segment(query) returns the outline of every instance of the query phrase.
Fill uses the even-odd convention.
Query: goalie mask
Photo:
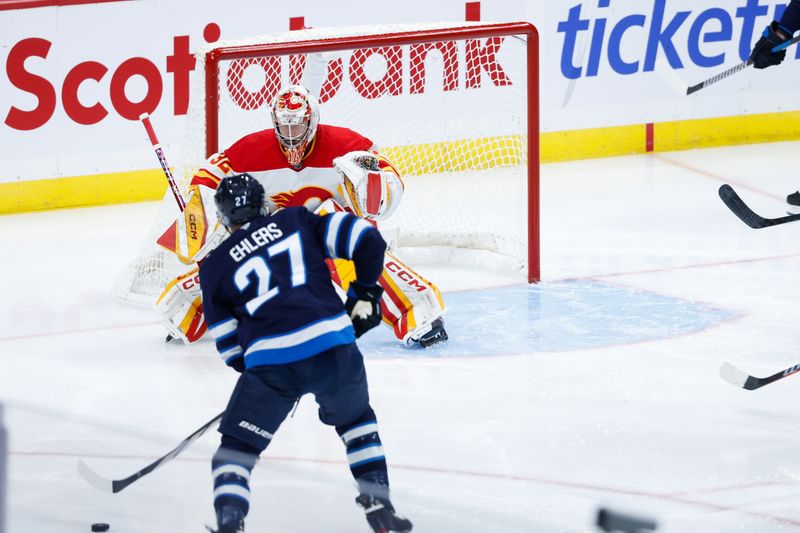
[[[260,216],[268,214],[268,210],[265,200],[265,191],[262,185],[253,177],[245,173],[230,176],[222,179],[213,198],[217,209],[217,217],[229,232],[233,232],[232,227],[242,225]]]
[[[272,105],[272,119],[276,136],[281,145],[289,163],[298,169],[307,149],[313,140],[316,133],[319,117],[318,105],[316,99],[309,93],[307,89],[299,85],[294,85],[280,91],[275,98]]]

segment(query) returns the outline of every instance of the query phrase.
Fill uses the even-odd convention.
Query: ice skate
[[[241,509],[230,506],[225,506],[217,512],[217,522],[218,526],[216,530],[208,526],[205,527],[212,533],[241,533],[245,531],[244,526],[244,515]]]
[[[413,527],[412,523],[408,519],[396,516],[393,506],[389,500],[364,494],[360,494],[355,500],[357,504],[365,510],[367,520],[370,526],[375,533],[387,533],[391,532],[406,533],[411,531]]]
[[[444,328],[442,318],[438,318],[431,323],[431,330],[424,334],[417,340],[418,344],[424,348],[430,347],[431,346],[448,340],[448,336]]]

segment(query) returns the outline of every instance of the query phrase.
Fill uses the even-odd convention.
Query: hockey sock
[[[212,475],[214,482],[214,505],[218,517],[236,510],[241,511],[241,518],[247,515],[249,508],[249,480],[250,474],[258,459],[258,453],[250,446],[236,439],[223,435],[220,446],[212,459]],[[226,513],[222,512],[224,507]]]
[[[358,484],[360,493],[369,495],[389,500],[389,482],[386,462],[378,430],[376,417],[373,408],[369,407],[355,422],[336,427],[337,432],[342,439],[346,447],[348,461],[352,475]]]

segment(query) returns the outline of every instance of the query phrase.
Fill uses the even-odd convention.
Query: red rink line
[[[800,258],[800,253],[796,254],[788,254],[777,256],[773,256],[745,259],[685,265],[647,269],[587,276],[579,278],[566,278],[558,281],[568,281],[580,279],[597,279],[630,275],[672,271],[688,269],[702,268],[758,262],[779,260],[783,259]]]
[[[639,270],[624,271],[599,274],[593,274],[582,276],[573,276],[562,278],[544,279],[543,281],[547,283],[552,283],[585,280],[596,280],[606,278],[650,273],[674,271],[687,269],[704,268],[767,261],[787,259],[800,258],[800,253],[783,255],[721,261],[706,263],[699,263]],[[496,285],[446,291],[445,294],[450,293],[467,292],[488,289],[495,289],[517,287],[522,284],[518,282],[501,285]],[[0,341],[5,340],[0,337]]]
[[[740,189],[745,189],[760,195],[783,202],[785,201],[785,197],[769,193],[746,184],[733,180],[729,178],[679,161],[673,160],[662,155],[653,155],[652,157],[669,164],[678,167],[696,174],[700,175],[725,183],[734,185]]]
[[[678,497],[701,494],[715,494],[725,492],[735,491],[761,487],[778,486],[790,486],[795,484],[784,481],[765,481],[763,482],[757,482],[735,485],[731,485],[716,487],[711,487],[704,489],[700,489],[692,491],[684,491],[673,493],[673,496]]]
[[[159,322],[147,322],[143,323],[139,323],[118,325],[100,326],[92,328],[58,331],[46,332],[15,336],[5,337],[0,337],[0,342],[4,341],[27,340],[36,338],[53,336],[77,334],[124,329],[154,326],[159,325]]]
[[[393,469],[427,473],[446,474],[477,478],[533,483],[553,487],[565,488],[646,498],[680,504],[714,511],[733,512],[800,528],[800,520],[781,517],[755,511],[751,511],[735,506],[723,505],[700,501],[688,497],[688,493],[661,493],[591,484],[564,481],[542,478],[445,468],[398,464],[392,463]],[[53,457],[111,459],[128,459],[139,460],[143,463],[153,461],[157,457],[133,455],[87,454],[10,451],[8,455],[31,457]],[[763,487],[794,486],[794,483],[775,481],[767,481],[760,483],[749,483],[719,487],[712,487],[695,491],[703,494],[708,494]],[[265,456],[260,465],[265,461],[276,461],[317,464],[342,465],[347,463],[342,460],[331,460],[276,456]],[[207,463],[211,460],[207,458],[179,457],[174,461]]]

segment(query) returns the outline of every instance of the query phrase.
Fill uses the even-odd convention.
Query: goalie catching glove
[[[350,285],[347,294],[345,305],[346,310],[353,323],[356,339],[381,323],[381,314],[380,301],[384,290],[378,285],[367,287],[362,285],[357,281],[353,281]]]
[[[342,180],[344,191],[343,195],[352,211],[355,215],[366,219],[379,220],[388,218],[397,208],[402,197],[404,186],[399,174],[387,160],[375,152],[367,151],[354,151],[334,159],[333,163]]]

